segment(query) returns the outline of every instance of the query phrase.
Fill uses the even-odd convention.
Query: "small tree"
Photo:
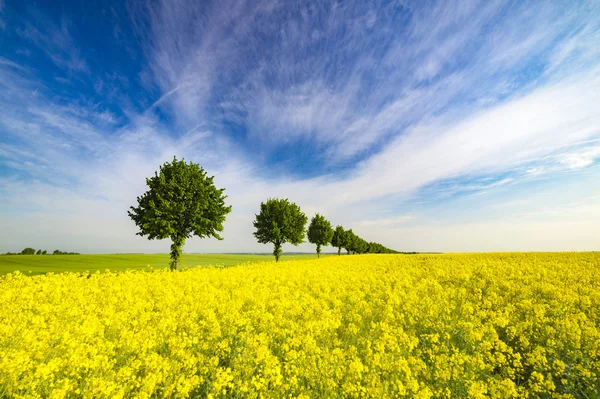
[[[332,236],[331,242],[332,246],[338,248],[338,256],[341,255],[341,250],[343,246],[344,248],[345,233],[346,233],[342,226],[338,225],[335,230]]]
[[[213,177],[209,177],[200,165],[191,162],[186,164],[183,159],[179,161],[174,157],[172,162],[167,162],[163,164],[153,177],[146,179],[146,183],[149,188],[143,195],[137,198],[138,207],[130,207],[128,214],[140,230],[136,235],[147,236],[149,240],[171,238],[171,270],[178,270],[182,249],[186,239],[195,235],[201,238],[212,237],[222,240],[218,232],[223,232],[223,224],[227,215],[231,210],[231,206],[225,206],[225,200],[224,189],[217,189],[214,184]]]
[[[63,253],[59,250],[54,250],[53,253],[53,255],[59,255]]]
[[[47,250],[43,250],[42,253],[42,255],[46,255],[47,254]]]
[[[42,250],[40,249],[38,249],[36,253],[36,255],[41,255],[42,254]]]
[[[328,221],[321,215],[317,213],[311,220],[307,233],[307,238],[310,243],[316,244],[316,251],[319,258],[321,251],[321,246],[326,246],[330,244],[334,231],[329,221]]]
[[[282,245],[287,242],[296,245],[302,243],[305,236],[305,227],[307,220],[306,216],[295,203],[291,203],[286,199],[269,198],[265,203],[261,203],[260,208],[260,213],[257,215],[253,224],[257,231],[253,233],[260,244],[272,243],[274,246],[273,254],[278,262],[281,252]]]
[[[34,248],[28,247],[24,249],[23,249],[21,253],[21,254],[26,255],[34,255],[36,251],[35,250]]]

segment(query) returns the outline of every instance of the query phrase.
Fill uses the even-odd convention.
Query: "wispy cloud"
[[[18,34],[29,42],[34,45],[48,57],[56,66],[69,72],[80,72],[89,73],[89,68],[85,60],[81,55],[81,50],[75,44],[69,32],[70,27],[70,23],[64,16],[58,26],[34,11],[35,18],[35,22],[29,22],[25,23],[24,27],[17,30]]]
[[[186,2],[166,3],[136,3],[131,9],[141,31],[148,39],[147,53],[152,58],[151,70],[165,92],[179,88],[170,98],[174,114],[194,125],[201,119],[215,119],[214,106],[220,105],[224,120],[244,124],[251,138],[264,142],[266,148],[309,139],[317,152],[331,162],[347,158],[363,158],[409,128],[444,111],[464,112],[465,105],[494,103],[513,93],[515,88],[534,85],[546,68],[556,71],[571,57],[569,64],[584,68],[597,41],[598,22],[591,17],[598,8],[593,2],[576,2],[568,6],[558,3],[516,5],[503,2],[467,1],[459,5],[434,2],[430,4],[405,3],[406,15],[387,3],[348,4],[332,6],[328,4],[287,4],[240,2],[232,6],[191,5]],[[530,69],[532,60],[539,71],[527,79],[518,78]],[[264,37],[271,37],[271,47],[259,46]]]
[[[596,159],[600,158],[600,145],[595,147],[587,148],[581,151],[577,152],[571,152],[563,154],[560,162],[565,165],[570,169],[577,169],[592,165]]]

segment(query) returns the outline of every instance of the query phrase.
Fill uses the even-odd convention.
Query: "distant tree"
[[[42,255],[46,255],[47,254],[47,250],[43,250],[42,253]]]
[[[351,249],[351,250],[353,254],[357,254],[361,252],[359,252],[360,241],[360,237],[356,236],[355,236]]]
[[[305,235],[305,226],[307,222],[307,217],[295,203],[291,203],[286,199],[269,198],[265,203],[261,203],[260,208],[260,213],[257,215],[253,224],[256,230],[253,234],[257,239],[259,243],[272,243],[274,246],[273,254],[278,262],[281,252],[282,245],[289,242],[294,245],[298,245],[303,242]]]
[[[307,238],[310,243],[316,244],[316,251],[319,258],[321,251],[321,246],[326,246],[330,244],[334,231],[332,227],[330,222],[321,215],[317,213],[311,220],[307,233]]]
[[[377,243],[373,242],[370,242],[369,245],[368,252],[371,253],[380,253],[381,251],[380,246],[381,248],[381,245]]]
[[[21,254],[26,255],[34,255],[36,251],[35,250],[34,248],[27,247],[21,251]]]
[[[42,250],[40,249],[38,249],[36,253],[36,255],[41,255],[42,254]]]
[[[367,253],[368,249],[368,242],[367,242],[363,239],[359,237],[358,238],[354,246],[355,252],[360,254]]]
[[[355,249],[356,241],[358,237],[353,233],[352,229],[348,229],[350,230],[346,230],[344,236],[343,247],[347,252],[349,254],[355,253]]]
[[[345,235],[346,233],[342,226],[338,225],[335,230],[332,236],[331,244],[338,249],[338,256],[341,255],[341,250],[345,243]]]
[[[224,189],[217,189],[213,181],[214,177],[209,177],[200,165],[191,162],[186,164],[183,159],[179,161],[174,157],[172,162],[167,162],[163,164],[153,177],[146,179],[146,183],[149,188],[143,195],[137,198],[138,207],[130,207],[128,214],[140,230],[136,235],[147,236],[149,240],[170,238],[172,242],[171,249],[171,270],[177,270],[182,250],[186,239],[195,235],[201,238],[212,237],[222,240],[218,232],[222,232],[226,216],[231,210],[231,206],[225,206],[225,200]]]
[[[63,253],[59,250],[54,250],[53,253],[53,255],[59,255]]]

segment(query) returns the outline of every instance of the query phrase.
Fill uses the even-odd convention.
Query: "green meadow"
[[[18,271],[24,274],[39,275],[37,274],[68,272],[91,272],[108,270],[112,271],[141,270],[164,268],[168,267],[169,261],[169,254],[84,254],[80,255],[0,255],[0,275]],[[252,254],[183,254],[180,268],[186,268],[199,266],[218,265],[229,266],[242,263],[274,261],[274,255]],[[317,258],[316,254],[284,254],[279,261]]]

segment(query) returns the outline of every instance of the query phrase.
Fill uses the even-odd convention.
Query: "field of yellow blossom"
[[[192,268],[179,272],[69,273],[30,277],[16,272],[0,278],[0,398],[342,398],[465,398],[600,398],[600,253],[504,253],[498,254],[416,255],[359,255],[280,263],[260,263],[229,267]]]

